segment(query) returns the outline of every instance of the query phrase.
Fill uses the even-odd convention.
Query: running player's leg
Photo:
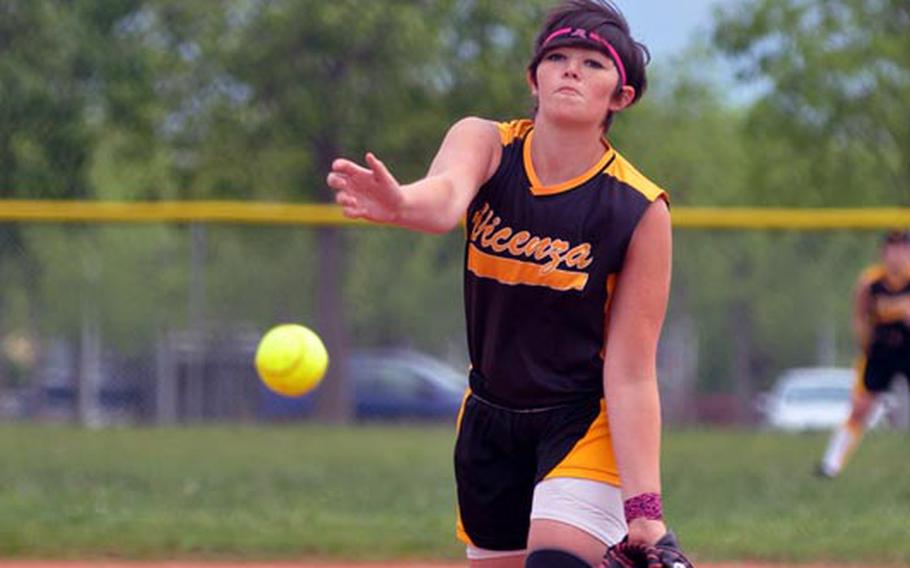
[[[827,477],[833,477],[839,474],[856,449],[863,436],[867,419],[876,397],[867,391],[863,390],[854,394],[851,411],[846,421],[833,432],[830,439],[819,470],[820,475]]]
[[[862,361],[858,366],[858,380],[853,392],[851,410],[847,420],[833,432],[818,471],[822,477],[833,477],[838,476],[858,446],[866,429],[879,393],[887,389],[895,369],[889,358],[878,355]]]

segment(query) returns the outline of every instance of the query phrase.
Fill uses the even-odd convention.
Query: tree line
[[[218,3],[165,0],[0,0],[0,198],[127,199],[227,199],[324,202],[332,198],[323,181],[332,157],[377,152],[404,180],[422,175],[447,126],[465,114],[503,120],[529,114],[533,105],[524,79],[534,34],[551,1],[446,0],[406,1],[225,0]],[[651,63],[651,90],[640,105],[615,121],[612,142],[657,183],[669,189],[673,205],[821,207],[900,206],[910,199],[910,9],[902,0],[740,0],[716,9],[710,38],[667,60]],[[441,354],[463,349],[460,282],[461,236],[421,237],[394,230],[212,230],[191,238],[184,228],[36,227],[20,224],[0,225],[0,334],[78,337],[88,319],[97,319],[107,343],[140,352],[160,330],[197,324],[224,329],[285,319],[313,321],[337,355],[354,346],[405,343]],[[670,322],[692,320],[698,361],[696,389],[734,392],[743,402],[780,368],[812,359],[829,329],[839,363],[850,358],[849,293],[857,271],[875,255],[875,236],[844,232],[821,235],[744,232],[726,235],[705,231],[678,233]],[[326,416],[343,414],[344,389],[325,395]],[[206,264],[201,282],[190,267],[201,249]],[[187,290],[198,289],[205,308],[188,307]],[[710,68],[734,67],[736,79],[718,79]],[[736,87],[749,95],[736,99],[727,93]]]

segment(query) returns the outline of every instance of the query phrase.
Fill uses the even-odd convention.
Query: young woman
[[[851,411],[845,422],[832,433],[827,449],[816,471],[821,478],[832,478],[839,475],[860,442],[867,426],[877,410],[880,395],[888,391],[895,376],[901,375],[910,380],[910,233],[903,231],[890,231],[882,243],[880,262],[861,273],[854,296],[853,327],[861,355],[857,364],[857,376],[853,394]]]
[[[642,175],[611,146],[605,136],[614,116],[638,100],[646,89],[647,49],[632,39],[625,18],[606,0],[568,0],[551,12],[538,37],[527,74],[529,88],[537,103],[533,119],[498,123],[471,116],[452,125],[424,178],[402,186],[375,155],[367,153],[365,166],[338,158],[327,180],[347,216],[432,232],[447,232],[466,220],[465,301],[469,352],[471,359],[470,387],[459,420],[455,459],[459,515],[457,530],[472,566],[490,568],[530,566],[589,566],[599,564],[608,548],[626,538],[624,546],[660,544],[666,552],[675,546],[661,517],[660,414],[656,375],[656,349],[670,288],[671,230],[666,193]]]

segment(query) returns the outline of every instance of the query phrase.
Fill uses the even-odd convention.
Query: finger
[[[327,175],[326,181],[329,187],[339,191],[343,190],[348,189],[349,179],[350,178],[346,175],[333,172]]]
[[[344,216],[350,218],[362,218],[366,216],[366,211],[361,207],[356,205],[352,206],[348,206],[344,207],[342,211]]]
[[[344,207],[355,207],[359,206],[359,202],[356,198],[349,194],[345,192],[338,192],[335,199],[338,204]]]
[[[373,172],[369,169],[363,167],[347,159],[340,158],[335,160],[332,165],[332,171],[338,173],[350,176],[361,175],[372,175]]]
[[[373,173],[374,179],[379,182],[386,183],[396,183],[393,177],[386,167],[383,162],[378,159],[373,153],[369,152],[366,155],[366,161]]]

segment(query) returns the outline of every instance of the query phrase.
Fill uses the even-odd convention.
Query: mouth
[[[578,96],[582,95],[577,89],[567,86],[557,88],[556,93],[566,94]]]

